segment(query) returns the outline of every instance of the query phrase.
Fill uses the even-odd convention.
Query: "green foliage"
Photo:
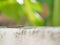
[[[60,0],[54,0],[54,5],[53,16],[53,21],[52,19],[53,23],[52,22],[53,25],[54,26],[60,26]]]
[[[17,24],[20,24],[20,20],[21,16],[25,16],[26,19],[27,17],[27,21],[33,26],[40,26],[44,25],[44,22],[42,18],[37,18],[34,13],[35,12],[41,13],[42,11],[42,7],[41,3],[37,2],[36,3],[32,3],[31,0],[24,0],[24,5],[21,5],[16,2],[16,0],[0,0],[0,11],[4,13],[5,15],[6,16],[7,16],[12,19],[15,19]]]
[[[17,24],[20,24],[20,15],[24,11],[22,10],[22,6],[19,4],[17,2],[14,1],[13,3],[9,3],[9,1],[2,1],[0,7],[1,12],[3,12],[5,14],[5,16],[8,16],[9,18],[16,20],[16,22]],[[16,2],[14,3],[14,2]],[[5,3],[5,4],[4,4]],[[3,4],[3,5],[2,4]],[[2,5],[2,6],[1,6]]]
[[[47,4],[49,11],[49,15],[47,15],[45,21],[45,25],[50,26],[54,25],[52,23],[53,14],[54,4],[54,0],[45,0],[46,5]]]
[[[50,14],[49,12],[49,16],[47,16],[46,21],[46,23],[45,21],[46,25],[51,26],[60,26],[60,0],[47,0],[47,4],[49,8]]]
[[[30,1],[31,0],[26,0],[24,1],[25,3],[25,8],[27,12],[27,14],[28,18],[27,16],[29,23],[30,21],[30,25],[31,24],[34,26],[40,26],[44,25],[44,22],[42,18],[38,18],[35,16],[33,11],[40,12],[42,12],[41,4],[40,6],[39,3],[32,4]]]

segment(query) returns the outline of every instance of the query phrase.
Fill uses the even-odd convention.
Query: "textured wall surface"
[[[51,28],[47,27],[41,27],[35,28],[37,27],[29,27],[31,28],[27,27],[29,28],[24,27],[26,28],[21,29],[23,28],[17,28],[19,29],[13,28],[14,29],[10,28],[0,28],[0,45],[60,45],[60,28],[56,27],[58,28],[53,27],[55,28],[49,27]]]

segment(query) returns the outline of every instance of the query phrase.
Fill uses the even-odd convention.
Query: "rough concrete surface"
[[[37,27],[39,28],[35,27],[31,27],[25,28],[27,27],[23,28],[16,28],[18,29],[14,28],[0,28],[0,45],[60,45],[60,28],[58,27],[52,27],[54,28],[50,27]]]

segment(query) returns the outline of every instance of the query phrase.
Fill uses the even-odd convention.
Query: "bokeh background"
[[[59,14],[60,16],[59,10],[59,6],[60,8],[59,3],[60,1],[58,0],[0,0],[0,26],[17,26],[15,25],[19,26],[23,25],[21,26],[60,26],[60,17]]]

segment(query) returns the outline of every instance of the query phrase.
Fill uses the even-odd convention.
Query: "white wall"
[[[16,29],[12,28],[0,28],[0,45],[60,45],[60,28],[53,28],[49,27],[51,28],[45,27],[39,27],[41,28],[37,27],[39,28],[33,27],[34,28],[28,27],[29,28],[24,27],[26,28],[21,29],[23,28],[18,29],[14,28]]]

